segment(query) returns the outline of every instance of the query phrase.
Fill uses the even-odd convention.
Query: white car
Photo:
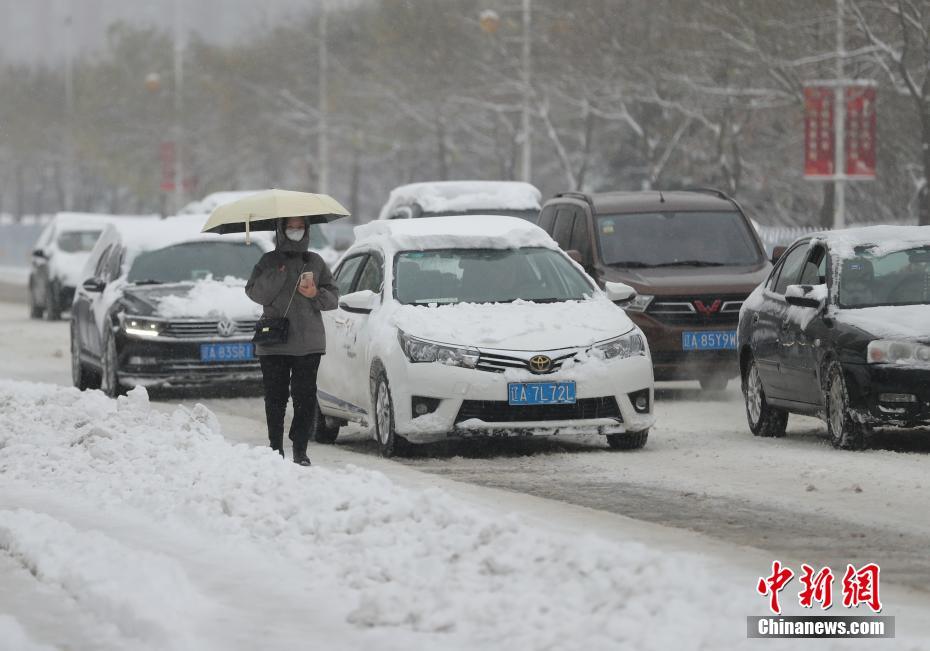
[[[603,434],[612,448],[642,448],[654,421],[652,364],[646,338],[615,303],[633,299],[632,287],[609,282],[605,293],[538,227],[513,216],[468,216],[373,222],[356,229],[357,241],[345,254],[334,274],[341,293],[339,309],[324,313],[328,347],[318,374],[317,442],[334,442],[340,426],[352,421],[368,426],[386,456],[402,452],[408,443],[428,443],[455,437],[520,434]]]
[[[390,194],[379,214],[379,220],[464,215],[506,215],[518,217],[536,223],[541,206],[541,192],[530,183],[511,181],[442,181],[413,183],[397,187]]]

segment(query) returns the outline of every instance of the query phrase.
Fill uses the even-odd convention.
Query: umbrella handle
[[[250,227],[251,213],[247,217],[245,224],[246,244],[249,245],[251,244],[250,233]]]

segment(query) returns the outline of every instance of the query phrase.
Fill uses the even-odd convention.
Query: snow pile
[[[435,214],[452,213],[479,210],[536,210],[540,208],[541,193],[536,187],[528,183],[503,181],[448,181],[407,184],[394,189],[379,214],[380,221],[386,219],[400,206],[417,204],[427,213]]]
[[[859,328],[881,338],[920,339],[930,339],[930,305],[901,305],[839,310],[836,314],[837,320],[849,325]]]
[[[171,293],[158,299],[158,315],[167,318],[211,318],[256,319],[260,317],[262,308],[250,300],[245,293],[246,281],[232,277],[228,277],[221,281],[208,278],[194,282],[186,293]]]
[[[4,651],[53,651],[51,647],[37,643],[30,638],[16,620],[7,615],[0,613],[0,640],[2,640]]]
[[[655,551],[633,542],[600,540],[579,532],[573,536],[529,526],[520,517],[481,510],[434,489],[416,491],[398,486],[380,474],[352,467],[342,470],[297,467],[265,449],[227,443],[213,414],[200,405],[166,414],[152,409],[142,388],[113,402],[98,393],[0,380],[0,491],[20,487],[44,489],[102,510],[130,508],[167,530],[207,532],[215,542],[215,553],[234,548],[265,560],[280,555],[281,581],[303,572],[341,608],[345,622],[358,627],[397,627],[409,632],[448,636],[448,645],[490,648],[681,649],[731,648],[742,643],[742,623],[753,586],[730,584],[726,577],[712,574],[700,559],[689,555]],[[28,512],[6,512],[0,515],[0,546],[35,570],[37,578],[63,586],[98,617],[156,646],[190,648],[183,632],[196,631],[204,612],[203,598],[171,564],[133,552],[89,533],[80,533]]]
[[[413,220],[399,220],[373,221],[355,228],[356,244],[367,242],[378,242],[390,253],[406,250],[423,250],[457,248],[513,249],[525,247],[540,247],[554,249],[559,247],[544,230],[533,224],[515,217],[474,215],[475,216],[422,218]]]

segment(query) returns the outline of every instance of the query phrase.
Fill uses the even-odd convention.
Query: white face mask
[[[285,228],[285,234],[288,239],[294,242],[298,242],[302,240],[305,233],[305,229],[301,228]]]

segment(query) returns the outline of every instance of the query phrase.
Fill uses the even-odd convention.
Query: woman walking
[[[338,292],[327,265],[319,255],[309,251],[309,228],[306,218],[294,217],[277,220],[275,235],[275,250],[264,254],[255,267],[245,289],[249,298],[264,307],[263,319],[287,318],[288,324],[283,343],[256,343],[256,353],[259,357],[263,376],[266,418],[270,446],[284,457],[283,440],[285,412],[289,393],[292,401],[294,416],[288,433],[293,445],[293,461],[308,467],[307,447],[316,410],[316,379],[321,357],[325,352],[325,335],[321,312],[336,309],[338,302]]]

